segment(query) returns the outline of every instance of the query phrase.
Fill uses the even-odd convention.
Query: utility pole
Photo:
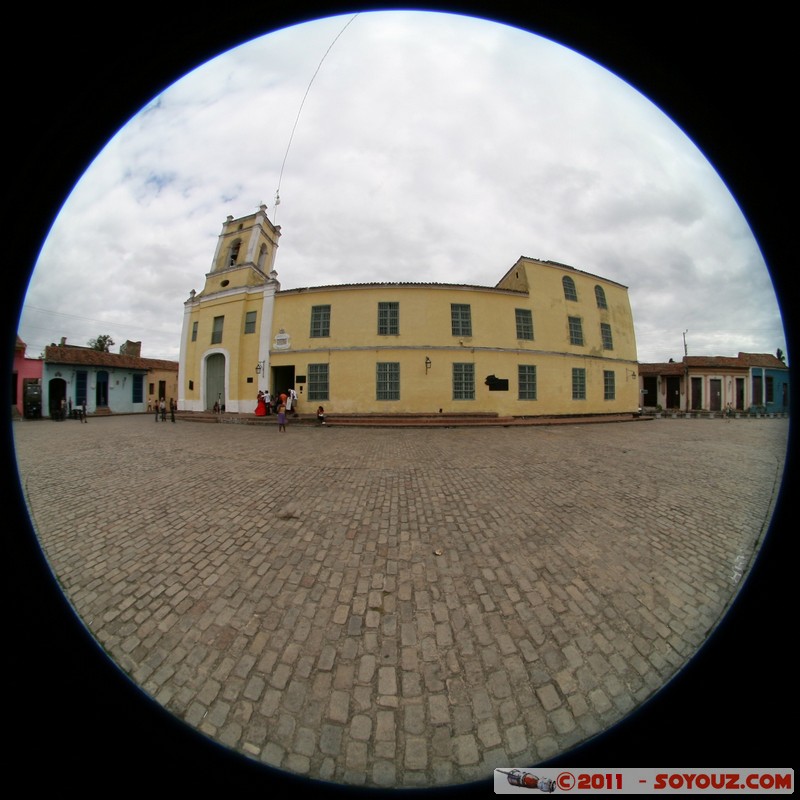
[[[686,360],[688,353],[686,338],[686,334],[688,333],[688,328],[683,332],[684,352],[684,382],[685,404],[685,410],[688,414],[690,411],[690,396],[689,375],[688,364]]]

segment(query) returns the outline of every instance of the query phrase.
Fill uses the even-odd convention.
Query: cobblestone
[[[248,758],[315,779],[369,787],[431,787],[488,778],[494,767],[522,766],[564,752],[620,720],[665,684],[702,645],[737,593],[769,520],[783,467],[789,420],[670,421],[499,428],[380,429],[289,426],[276,458],[274,427],[179,423],[155,426],[134,416],[93,419],[89,425],[20,421],[14,427],[20,475],[41,545],[71,604],[113,659],[169,712]],[[65,473],[82,475],[55,494],[51,489]]]

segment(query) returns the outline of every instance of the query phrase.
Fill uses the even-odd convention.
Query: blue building
[[[57,418],[86,403],[87,415],[146,413],[158,399],[177,399],[178,362],[158,359],[149,359],[140,357],[141,343],[128,341],[120,347],[120,353],[105,352],[90,348],[67,345],[64,338],[59,345],[53,344],[45,348],[42,376],[42,415]]]

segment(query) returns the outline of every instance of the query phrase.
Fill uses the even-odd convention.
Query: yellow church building
[[[627,287],[563,264],[521,256],[494,287],[439,283],[385,282],[321,286],[281,290],[274,266],[281,229],[269,220],[263,204],[255,214],[224,222],[210,271],[201,292],[192,291],[184,307],[179,366],[179,409],[204,412],[217,406],[229,413],[253,414],[259,389],[275,394],[294,387],[301,413],[312,413],[322,404],[327,414],[492,414],[515,417],[607,415],[638,412],[639,404],[635,334]]]

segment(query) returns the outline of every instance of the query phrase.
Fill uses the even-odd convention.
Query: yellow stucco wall
[[[639,407],[635,335],[627,288],[568,266],[521,257],[495,287],[410,283],[361,284],[285,290],[263,300],[276,286],[249,263],[221,267],[220,254],[226,252],[237,221],[228,221],[203,292],[188,301],[182,348],[181,395],[185,408],[198,410],[212,406],[206,375],[208,365],[224,363],[226,410],[252,414],[259,387],[281,392],[292,381],[301,398],[300,411],[310,413],[321,403],[328,413],[493,413],[516,416],[634,413]],[[399,398],[378,399],[376,376],[377,364],[399,364]],[[454,397],[454,364],[473,365],[474,396],[466,400]],[[384,335],[378,331],[379,303],[399,304],[399,332]],[[452,335],[451,305],[469,306],[472,335]],[[519,365],[536,367],[536,399],[519,398]],[[328,394],[320,399],[309,396],[311,365],[326,365]],[[330,306],[329,335],[311,336],[313,308]],[[517,338],[516,308],[531,312],[534,339]],[[585,371],[585,398],[573,399],[573,369]],[[580,320],[584,343],[571,345],[569,317]],[[485,382],[489,375],[508,382],[508,391],[491,391]],[[211,341],[214,317],[224,317],[222,342]],[[577,299],[566,299],[563,284],[565,275],[574,283]],[[255,331],[245,334],[246,312],[256,311]],[[601,326],[608,325],[614,342],[611,349],[604,348]],[[605,399],[606,373],[613,373],[614,398]],[[595,287],[601,287],[607,308],[598,307]],[[265,373],[259,377],[255,367],[264,361]],[[197,324],[197,340],[192,341],[193,323]],[[271,325],[262,330],[262,319],[271,320]]]
[[[638,410],[639,396],[635,373],[636,351],[632,317],[626,287],[577,271],[523,259],[518,263],[513,285],[530,285],[530,293],[482,287],[394,284],[311,288],[278,293],[272,330],[287,333],[291,349],[271,352],[272,369],[293,366],[295,375],[308,375],[310,364],[328,364],[330,396],[322,402],[329,413],[488,412],[514,416],[622,413]],[[380,400],[376,398],[376,365],[384,361],[400,364],[400,399]],[[474,364],[474,399],[453,398],[453,363]],[[399,335],[378,335],[378,303],[399,303]],[[452,336],[451,307],[454,303],[471,307],[472,336]],[[518,397],[518,365],[536,366],[537,394],[535,401]],[[312,307],[330,305],[330,336],[310,336]],[[534,340],[517,339],[515,308],[532,310]],[[586,370],[586,399],[572,400],[573,368]],[[569,344],[569,316],[581,319],[584,345]],[[566,273],[575,281],[578,301],[565,300],[561,279]],[[490,391],[484,382],[489,374],[508,381],[508,391]],[[614,349],[603,350],[600,322],[610,324]],[[614,372],[614,400],[605,400],[604,371]],[[608,309],[598,309],[595,292],[597,284],[603,287]],[[310,399],[300,406],[311,412],[318,401]]]

